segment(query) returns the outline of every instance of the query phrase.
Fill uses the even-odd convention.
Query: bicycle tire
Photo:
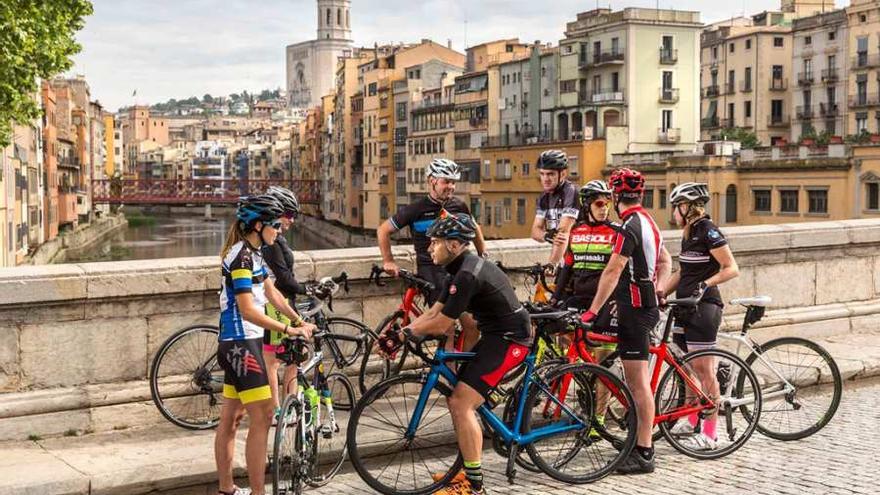
[[[379,479],[384,471],[379,472],[378,478],[372,473],[370,463],[375,459],[391,457],[386,467],[398,458],[399,453],[390,454],[390,449],[400,445],[414,405],[416,398],[424,386],[424,377],[413,374],[401,374],[387,379],[373,387],[360,399],[352,412],[348,426],[346,439],[350,461],[361,479],[374,490],[387,495],[427,495],[445,486],[461,469],[463,462],[460,452],[438,481],[434,481],[422,455],[418,454],[425,468],[415,464],[415,457],[421,446],[413,439],[403,443],[401,452],[410,452],[409,456],[413,459],[413,486],[406,489],[389,485]],[[429,401],[423,420],[434,411],[435,417],[430,422],[421,424],[417,433],[424,427],[430,426],[440,419],[448,419],[450,423],[445,429],[440,425],[434,426],[431,432],[423,432],[428,436],[435,435],[437,443],[425,446],[426,453],[435,453],[438,457],[437,463],[447,462],[448,457],[440,451],[458,452],[450,415],[446,409],[446,401],[440,399],[449,397],[453,391],[444,383],[439,381],[434,388],[438,395],[433,401]],[[368,430],[373,406],[378,402],[376,409],[388,406],[388,416],[407,424],[387,426],[392,421],[380,413],[376,414],[382,419],[373,421],[386,426],[376,430],[387,432],[391,439],[377,442],[375,436]],[[414,485],[425,480],[431,483],[423,486]],[[409,469],[403,470],[401,465],[398,472],[409,473]],[[411,404],[407,404],[407,398],[411,400]],[[431,469],[436,469],[433,462]],[[415,445],[415,449],[408,448]],[[417,476],[416,469],[420,471]]]
[[[302,491],[302,481],[300,475],[299,443],[298,434],[299,430],[297,426],[301,421],[301,404],[296,395],[288,395],[284,400],[280,409],[279,419],[275,428],[271,468],[272,480],[272,495],[285,495]],[[292,422],[289,418],[296,418]]]
[[[827,366],[827,372],[830,377],[832,388],[831,401],[821,414],[818,420],[801,429],[787,432],[774,429],[773,418],[777,412],[781,412],[776,404],[787,403],[791,405],[793,410],[798,411],[803,407],[802,403],[797,403],[798,393],[797,389],[784,397],[784,401],[766,397],[768,393],[772,393],[766,385],[762,387],[763,399],[763,407],[757,429],[761,434],[774,439],[784,441],[792,441],[802,439],[814,434],[826,426],[835,415],[841,401],[843,386],[842,379],[837,364],[828,352],[820,345],[810,340],[799,337],[781,337],[757,346],[757,353],[753,353],[747,357],[746,363],[754,370],[758,360],[758,353],[765,354],[774,349],[784,346],[804,347],[816,354]],[[824,370],[819,370],[815,384],[821,388],[824,383]],[[737,388],[741,387],[745,377],[741,376],[737,378]],[[799,380],[795,377],[785,379],[790,383],[794,381],[794,386]],[[751,414],[744,405],[743,414]],[[803,362],[799,362],[797,367],[803,367]],[[769,378],[776,378],[770,374]],[[762,360],[761,365],[766,366]],[[791,424],[791,420],[786,423]]]
[[[310,468],[306,482],[313,487],[325,486],[339,470],[345,461],[347,450],[347,443],[344,438],[345,430],[340,427],[338,431],[331,431],[331,437],[329,438],[321,434],[313,435],[318,440],[314,444],[314,454],[317,458]],[[330,390],[335,412],[337,402],[349,404],[348,412],[355,401],[354,388],[347,376],[342,373],[336,372],[326,376],[327,386]],[[340,446],[332,442],[333,437],[342,437]],[[337,425],[341,424],[344,419],[347,423],[347,418],[336,417]],[[326,445],[320,440],[327,440],[331,440],[331,445]],[[323,399],[318,407],[324,407]],[[339,409],[341,413],[347,409]],[[336,388],[337,383],[342,387]],[[321,469],[320,473],[315,471]]]
[[[398,310],[385,317],[371,334],[371,338],[365,341],[365,345],[364,354],[362,358],[358,376],[358,385],[361,395],[365,394],[371,387],[393,375],[391,361],[380,356],[375,346],[377,338],[385,328],[391,325],[394,320],[403,318],[403,310]],[[405,346],[400,350],[401,355],[399,359],[405,360],[406,354],[406,348]]]
[[[596,420],[594,406],[596,401],[591,390],[591,383],[600,376],[619,390],[627,403],[633,403],[632,394],[621,379],[601,366],[584,363],[573,363],[559,366],[549,372],[545,378],[545,386],[572,374],[571,384],[578,386],[579,390],[569,389],[569,393],[575,393],[577,409],[573,408],[579,415],[585,426],[574,434],[575,440],[571,448],[551,462],[537,448],[539,442],[556,438],[561,435],[553,436],[525,446],[533,462],[547,475],[559,481],[572,484],[580,484],[594,482],[613,472],[626,458],[634,447],[636,442],[636,415],[628,415],[630,424],[626,441],[620,446],[600,440],[592,439],[590,433],[592,429],[601,427]],[[542,396],[546,394],[541,387],[535,384],[530,389],[523,420],[522,428],[524,433],[531,431],[534,405],[546,401]],[[600,467],[581,474],[565,473],[562,469],[571,466],[582,467],[588,459],[595,460],[606,456],[597,449],[605,450],[610,458]],[[580,456],[584,449],[591,449],[586,455]]]
[[[211,325],[194,325],[180,330],[168,337],[159,348],[151,363],[150,372],[150,384],[151,398],[161,414],[171,423],[183,428],[193,430],[202,430],[215,428],[219,422],[222,391],[213,389],[218,386],[222,389],[223,373],[218,364],[216,356],[219,328]],[[175,412],[171,404],[176,401],[182,404],[184,400],[195,405],[205,400],[204,414],[189,416]],[[200,342],[197,349],[187,345],[188,337],[197,334],[204,334],[196,337]],[[165,365],[178,367],[178,371],[173,371],[174,375],[166,375]],[[200,356],[188,351],[204,351]]]
[[[625,380],[622,367],[622,363],[619,357],[619,351],[615,350],[603,359],[599,365],[614,372],[615,368],[620,368],[620,373],[614,373],[624,380]],[[606,422],[609,418],[619,428],[624,428],[626,423],[623,419],[622,411],[609,411],[606,416]],[[665,437],[655,424],[652,434],[652,442],[657,442]],[[681,402],[679,406],[683,405],[684,400],[684,396],[681,396]]]
[[[715,348],[690,352],[681,357],[681,364],[686,367],[688,362],[696,358],[714,356],[718,359],[722,357],[732,362],[730,366],[738,366],[737,373],[742,373],[745,380],[749,380],[749,385],[754,392],[753,401],[755,414],[751,416],[742,415],[746,420],[746,425],[741,436],[734,440],[727,439],[724,447],[712,450],[699,450],[690,448],[679,439],[677,435],[671,433],[672,424],[665,422],[658,425],[664,437],[678,451],[690,457],[702,460],[717,459],[731,454],[743,446],[748,440],[756,429],[761,412],[762,400],[758,379],[746,362],[734,354],[720,349]],[[665,388],[665,384],[673,377],[677,377],[679,381],[684,381],[674,368],[670,367],[664,373],[659,382],[655,395],[658,413],[664,411],[661,405],[661,395]],[[732,415],[742,406],[728,406],[724,408],[723,400],[719,403],[718,418],[719,439],[723,431],[722,424],[725,420],[728,425],[732,423]],[[735,396],[742,398],[746,392],[742,387],[736,387]],[[729,436],[732,426],[728,426]],[[721,390],[722,400],[725,392]],[[680,391],[679,384],[674,386]]]

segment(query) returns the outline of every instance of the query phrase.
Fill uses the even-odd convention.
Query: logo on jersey
[[[452,295],[456,294],[457,293],[457,289],[456,285],[452,284],[451,284],[449,288],[449,294]]]
[[[576,234],[572,235],[571,242],[574,243],[592,243],[611,244],[613,241],[613,235],[591,234]]]
[[[718,240],[721,236],[720,232],[718,230],[712,229],[707,231],[707,235],[710,239],[714,240]]]
[[[514,358],[518,358],[521,356],[522,352],[523,351],[519,348],[514,348],[511,353]]]

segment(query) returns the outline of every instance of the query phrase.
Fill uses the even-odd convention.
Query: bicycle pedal
[[[324,439],[328,439],[332,438],[333,432],[330,426],[331,425],[322,425],[320,428],[320,432],[322,436]]]

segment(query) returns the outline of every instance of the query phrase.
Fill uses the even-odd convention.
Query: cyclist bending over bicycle
[[[725,237],[706,213],[705,206],[710,197],[706,184],[689,182],[679,185],[671,192],[669,201],[673,208],[675,223],[683,229],[679,259],[681,270],[673,274],[658,293],[661,297],[676,291],[676,297],[689,297],[698,291],[704,293],[700,302],[696,308],[678,307],[675,315],[676,323],[684,329],[684,334],[677,333],[673,335],[674,342],[686,352],[714,348],[721,322],[723,304],[718,285],[738,276],[738,267]],[[692,415],[673,426],[672,432],[676,434],[692,434],[699,424],[701,432],[687,439],[695,450],[715,450],[718,437],[716,433],[717,413],[703,421],[701,425],[697,413]],[[694,359],[693,367],[705,393],[714,399],[719,393],[715,359],[709,356]]]
[[[250,421],[246,444],[246,459],[249,481],[254,495],[264,495],[267,440],[273,407],[266,366],[261,349],[264,329],[310,338],[314,325],[304,323],[295,328],[272,319],[265,314],[265,306],[268,300],[290,318],[296,318],[296,314],[276,289],[270,278],[260,250],[262,245],[274,243],[281,227],[282,207],[273,196],[262,195],[240,198],[236,214],[237,218],[230,228],[221,253],[222,288],[220,292],[220,329],[217,355],[218,363],[224,371],[223,403],[215,439],[215,456],[219,480],[218,492],[222,495],[234,495],[242,492],[234,485],[232,467],[237,426],[244,412],[248,413]]]
[[[462,493],[484,493],[481,460],[483,434],[476,412],[507,372],[522,363],[528,355],[533,336],[528,313],[521,305],[508,279],[498,266],[468,251],[468,244],[476,238],[476,227],[469,214],[450,215],[434,223],[427,232],[430,242],[430,252],[434,263],[445,268],[450,275],[433,306],[402,331],[406,337],[418,341],[432,335],[442,335],[463,312],[470,311],[476,320],[481,337],[471,351],[476,354],[474,358],[461,366],[458,375],[459,381],[448,400],[460,451],[463,456],[466,480],[458,487],[453,487],[437,493]],[[379,346],[386,352],[394,353],[402,344],[402,340],[395,331],[389,331]]]
[[[447,276],[442,267],[433,264],[429,250],[430,241],[426,233],[429,227],[437,220],[459,213],[470,214],[468,206],[461,200],[454,196],[455,186],[461,175],[459,167],[454,161],[442,158],[435,158],[426,169],[428,195],[423,198],[408,205],[384,222],[377,231],[378,243],[383,260],[383,268],[388,274],[397,277],[399,268],[395,262],[391,248],[391,234],[409,226],[416,254],[416,272],[418,276],[432,283],[436,289],[428,298],[425,305],[430,306],[435,302]],[[470,349],[479,337],[473,318],[466,314],[459,318],[465,335],[464,349]],[[484,240],[480,227],[476,226],[473,242],[479,256],[486,254]],[[450,338],[448,342],[451,346],[454,339]]]

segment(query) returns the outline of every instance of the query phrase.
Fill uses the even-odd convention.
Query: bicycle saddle
[[[740,298],[732,299],[730,302],[731,305],[736,305],[751,306],[764,307],[769,306],[773,299],[769,296],[754,296],[752,297]]]

